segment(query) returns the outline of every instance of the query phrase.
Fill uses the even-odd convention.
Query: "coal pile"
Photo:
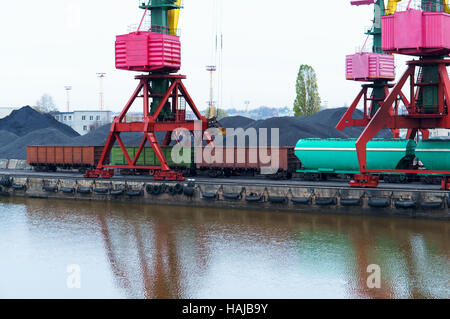
[[[0,119],[0,131],[6,131],[14,134],[18,136],[24,136],[30,133],[41,129],[52,128],[57,130],[69,137],[75,137],[80,135],[70,127],[57,121],[54,117],[48,114],[41,114],[29,106],[13,111],[9,116],[3,119]]]
[[[268,145],[272,145],[270,138],[270,133],[272,128],[279,128],[279,146],[292,146],[296,145],[299,139],[314,138],[358,138],[361,134],[364,128],[356,128],[354,127],[346,128],[342,133],[335,128],[347,109],[343,108],[331,109],[325,110],[310,116],[298,117],[282,117],[250,122],[248,126],[241,126],[245,130],[253,128],[259,132],[260,129],[267,129],[268,137]],[[221,123],[229,124],[229,126],[224,125],[225,128],[235,128],[240,127],[232,122],[233,118],[224,118]],[[375,137],[380,138],[392,138],[392,134],[390,130],[384,130]],[[358,110],[355,113],[354,118],[363,118],[363,113]],[[247,139],[246,145],[252,145],[253,143]],[[241,123],[245,123],[242,119],[238,119]]]
[[[49,114],[42,114],[27,106],[13,112],[7,117],[0,120],[0,159],[17,159],[22,160],[26,159],[26,147],[32,145],[67,145],[71,143],[73,138],[80,135],[70,127],[59,122]]]
[[[85,135],[73,138],[70,145],[79,146],[101,146],[105,145],[111,128],[110,124],[98,128],[97,130],[96,130]],[[121,133],[120,136],[122,140],[126,146],[139,146],[144,138],[144,133],[139,133],[131,132],[129,133]],[[157,132],[156,135],[159,143],[163,143],[165,136],[165,132]],[[116,141],[116,147],[118,144]]]
[[[11,159],[26,160],[27,146],[42,145],[70,145],[72,141],[72,138],[63,134],[59,130],[52,128],[48,128],[46,129],[38,130],[18,138],[12,142],[0,148],[0,158],[5,159]]]
[[[0,159],[26,159],[26,147],[32,145],[101,146],[105,145],[111,126],[106,125],[86,135],[81,136],[69,127],[57,121],[50,115],[43,115],[29,107],[25,107],[0,120]],[[270,132],[272,128],[279,128],[279,146],[295,146],[299,139],[306,138],[358,138],[362,132],[364,128],[348,128],[340,133],[335,127],[348,108],[339,108],[326,110],[311,116],[301,117],[282,117],[256,121],[240,116],[223,118],[220,123],[224,128],[233,129],[241,128],[245,130],[252,128],[259,129],[266,128],[269,136],[268,145],[272,145],[270,138]],[[142,133],[122,133],[121,138],[126,146],[139,146],[144,136]],[[392,138],[392,132],[384,129],[377,137],[382,138]],[[158,143],[162,144],[166,132],[157,132]],[[356,111],[356,118],[362,118],[362,112]],[[244,145],[257,145],[252,142],[247,139]],[[238,145],[236,137],[235,145]],[[259,145],[266,145],[260,142]]]
[[[246,117],[240,116],[233,116],[231,117],[226,117],[219,121],[220,125],[225,128],[243,128],[249,126],[255,122],[255,120]]]
[[[15,134],[7,131],[1,130],[0,131],[0,149],[1,147],[13,142],[20,137]]]

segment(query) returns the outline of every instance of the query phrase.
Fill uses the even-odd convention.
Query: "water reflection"
[[[129,205],[101,203],[11,199],[0,203],[0,297],[55,297],[72,298],[85,297],[136,298],[394,298],[446,298],[450,296],[449,222],[332,216],[267,213],[254,211],[213,210],[209,209]],[[80,264],[82,271],[82,290],[71,290],[66,288],[66,267],[70,264]],[[370,263],[380,265],[382,272],[382,288],[378,289],[367,289],[367,267]]]

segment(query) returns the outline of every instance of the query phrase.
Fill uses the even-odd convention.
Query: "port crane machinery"
[[[391,14],[395,13],[399,0],[389,0],[386,8],[384,0],[364,0],[360,1],[351,1],[351,5],[355,6],[368,5],[373,5],[374,9],[374,13],[371,28],[366,31],[367,39],[362,49],[355,54],[346,56],[346,79],[354,81],[363,82],[361,90],[338,124],[337,129],[341,131],[348,127],[362,127],[367,126],[371,119],[378,110],[382,101],[386,98],[389,93],[389,89],[395,86],[391,83],[395,78],[395,60],[393,55],[387,53],[382,50],[382,30],[381,19],[384,14]],[[357,108],[363,102],[364,114],[363,119],[354,119],[353,116]],[[372,38],[372,47],[366,51],[369,38]],[[399,137],[399,131],[394,128],[393,135],[396,139]]]
[[[180,128],[192,132],[200,132],[202,137],[208,128],[215,124],[207,120],[199,111],[183,82],[186,76],[177,74],[181,67],[181,43],[178,34],[178,24],[180,11],[183,7],[181,0],[141,0],[139,7],[145,11],[137,31],[117,36],[115,44],[115,64],[117,69],[138,72],[142,73],[135,77],[139,84],[121,113],[114,120],[97,168],[86,173],[85,178],[109,178],[113,176],[115,169],[132,170],[147,170],[157,180],[184,180],[182,173],[174,171],[170,168],[168,162],[163,153],[156,133],[165,131],[165,138],[161,145],[166,146],[170,145],[172,133]],[[143,135],[142,141],[135,156],[131,157],[120,135],[128,132],[137,132]],[[145,149],[146,145],[150,145],[159,161],[161,166],[142,166],[137,164]],[[137,98],[143,98],[142,120],[127,123],[127,114]],[[126,161],[127,165],[111,165],[107,163],[114,144],[118,143]],[[143,23],[149,14],[151,21],[150,25],[146,30]],[[195,119],[187,119],[188,106],[194,115]],[[210,137],[206,140],[211,141]]]
[[[382,43],[382,50],[387,53],[416,57],[407,63],[407,69],[400,79],[383,100],[379,102],[379,107],[364,125],[365,129],[355,144],[361,173],[355,176],[349,185],[357,187],[377,187],[379,180],[377,174],[385,173],[394,174],[430,174],[442,176],[442,189],[450,189],[449,170],[440,171],[411,169],[405,170],[374,170],[367,166],[367,143],[372,139],[383,129],[407,129],[407,139],[415,139],[420,131],[425,132],[432,129],[450,129],[450,116],[448,107],[450,103],[450,81],[447,68],[450,64],[449,56],[450,52],[450,15],[449,1],[443,0],[426,0],[414,1],[410,0],[405,8],[397,8],[398,1],[391,2],[385,14],[381,17]],[[408,90],[409,99],[403,91],[409,80]],[[400,114],[399,110],[402,104],[407,111]],[[367,4],[375,1],[353,1],[362,4]],[[344,124],[352,118],[346,117],[339,124]]]

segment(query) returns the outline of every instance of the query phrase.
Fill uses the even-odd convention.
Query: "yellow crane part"
[[[387,5],[386,14],[387,15],[393,15],[397,10],[398,3],[402,1],[403,0],[389,0]],[[447,1],[449,0],[444,0]]]
[[[444,8],[444,12],[446,13],[450,13],[450,0],[443,0]]]
[[[180,9],[173,9],[168,12],[169,24],[169,31],[171,35],[177,35],[178,23],[179,23]],[[175,5],[180,6],[181,6],[181,0],[177,0],[175,4]]]

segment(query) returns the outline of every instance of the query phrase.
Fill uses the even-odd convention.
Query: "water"
[[[434,221],[311,215],[189,208],[130,205],[65,201],[51,201],[32,199],[0,199],[0,298],[339,298],[450,298],[450,222]],[[381,289],[367,288],[367,266],[375,263],[381,268]],[[68,277],[73,285],[73,278],[80,278],[81,289],[68,289]],[[67,273],[69,264],[79,266],[80,273],[74,272]]]

